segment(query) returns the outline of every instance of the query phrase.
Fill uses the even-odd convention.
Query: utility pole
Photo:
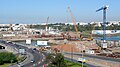
[[[81,33],[79,37],[79,32],[77,27],[76,24],[76,23],[71,10],[70,11],[70,7],[68,7],[68,10],[70,14],[70,16],[74,25],[75,30],[77,34],[78,38],[80,38],[80,40],[82,40],[82,36]],[[71,47],[71,53],[72,51],[71,55],[71,58],[73,59],[73,47]],[[83,57],[83,48],[82,49],[82,59]],[[83,61],[82,63],[82,67],[83,67]],[[81,45],[83,46],[83,44]],[[73,61],[73,60],[72,60],[72,61]]]
[[[71,47],[71,60],[73,63],[73,47]]]

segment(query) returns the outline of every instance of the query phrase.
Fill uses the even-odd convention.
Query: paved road
[[[36,66],[34,67],[39,67],[43,66],[42,61],[42,60],[44,57],[43,56],[39,51],[30,49],[28,51],[32,53],[34,58],[35,62],[31,63],[29,63],[23,66],[24,67],[31,67]]]
[[[0,52],[8,52],[4,49],[0,49]]]
[[[26,52],[31,53],[33,56],[35,62],[33,63],[32,63],[29,61],[25,62],[28,63],[22,66],[25,67],[42,67],[44,63],[44,59],[43,61],[44,57],[43,58],[44,55],[42,53],[37,50],[30,49],[24,46],[18,45],[19,44],[7,43],[6,41],[0,40],[0,44],[1,43],[5,44],[5,46],[9,46],[14,47],[14,48],[17,52],[19,48],[20,49],[21,48],[26,50]]]
[[[100,56],[94,55],[84,54],[83,53],[84,57],[94,58],[103,60],[115,62],[120,62],[120,59],[112,58]],[[72,53],[75,55],[82,56],[82,54],[78,53]],[[72,54],[70,53],[65,53],[68,54]]]
[[[80,63],[78,61],[70,58],[65,57],[65,59],[76,63]],[[96,66],[86,63],[83,64],[89,67],[96,67]]]
[[[20,48],[25,49],[25,50],[33,55],[33,59],[31,59],[35,61],[32,63],[30,62],[22,66],[25,67],[34,67],[32,66],[37,67],[43,66],[44,63],[38,63],[43,61],[40,60],[43,60],[44,56],[43,58],[42,52],[41,54],[38,50],[34,50],[30,48],[30,49],[24,46],[19,45],[18,46],[17,44],[13,46],[17,46],[15,47]]]

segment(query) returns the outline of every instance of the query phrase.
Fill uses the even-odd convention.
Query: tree
[[[0,57],[0,65],[4,64],[3,63],[3,61]]]
[[[60,53],[56,53],[58,54],[51,54],[47,56],[47,59],[50,64],[49,63],[48,67],[66,67],[66,63],[64,61],[64,56]]]
[[[11,53],[5,52],[1,52],[0,55],[0,64],[7,63],[16,62],[17,60],[15,55]]]

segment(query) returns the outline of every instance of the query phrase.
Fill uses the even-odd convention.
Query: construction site
[[[54,44],[55,45],[50,45],[52,50],[55,50],[57,52],[77,52],[81,53],[92,54],[102,56],[117,58],[120,58],[119,49],[120,47],[120,43],[119,39],[118,41],[105,41],[106,36],[105,27],[103,31],[104,31],[103,36],[103,40],[98,40],[94,39],[94,37],[92,33],[92,31],[89,33],[87,37],[83,37],[84,33],[78,31],[78,29],[76,25],[77,25],[71,10],[70,11],[70,7],[68,7],[68,11],[70,15],[73,25],[73,26],[75,30],[75,32],[71,31],[65,31],[67,32],[60,31],[57,29],[53,29],[50,27],[48,27],[49,17],[48,17],[46,21],[46,25],[42,25],[44,26],[44,29],[32,29],[28,27],[27,26],[27,25],[23,27],[22,25],[18,26],[19,25],[18,23],[15,27],[15,25],[10,25],[10,29],[9,27],[8,31],[4,31],[0,32],[1,36],[1,39],[13,41],[20,40],[24,40],[28,39],[35,40],[46,40],[50,43]],[[104,7],[106,12],[107,7]],[[96,29],[95,28],[94,26],[92,30]],[[106,19],[104,19],[103,23],[104,22],[105,22]],[[105,16],[104,14],[104,18],[107,18]],[[102,43],[103,45],[100,44]]]
[[[85,65],[89,67],[120,67],[120,63],[119,65],[120,59],[120,24],[119,17],[117,11],[119,12],[120,9],[116,8],[118,5],[117,1],[83,1],[71,1],[73,0],[67,1],[62,0],[58,1],[22,1],[22,0],[17,2],[15,1],[5,1],[1,6],[2,10],[1,10],[0,19],[0,48],[0,52],[10,52],[14,54],[15,55],[20,54],[21,56],[24,55],[26,56],[25,63],[21,61],[20,63],[18,62],[19,58],[15,58],[17,59],[14,64],[12,59],[8,62],[11,64],[10,67],[40,67],[49,67],[50,64],[52,66],[57,65],[56,67],[61,67],[59,63],[55,63],[58,61],[62,62],[66,60],[68,60],[74,64],[78,63],[82,67]],[[0,61],[4,61],[4,63],[0,63],[0,65],[4,65],[8,61],[1,60],[0,58]],[[102,7],[98,8],[100,5],[104,5]],[[56,56],[59,55],[60,53],[60,58]],[[110,9],[109,7],[110,4]]]

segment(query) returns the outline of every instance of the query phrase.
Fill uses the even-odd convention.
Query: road
[[[120,61],[120,57],[119,59],[106,57],[94,55],[87,54],[83,54],[83,57],[87,59],[87,62],[85,62],[91,65],[98,66],[107,67],[111,67],[115,66],[116,67],[120,67],[120,63],[119,65]],[[64,55],[66,57],[72,58],[76,60],[80,57],[82,57],[82,54],[78,53],[72,53],[72,56],[71,53],[67,52],[65,52]]]
[[[44,61],[42,61],[44,57],[43,58],[44,55],[40,52],[38,50],[34,50],[30,48],[30,49],[24,46],[19,45],[18,46],[17,44],[13,46],[17,46],[15,47],[20,48],[25,49],[25,50],[33,55],[33,59],[31,59],[35,61],[32,63],[30,62],[22,66],[25,67],[34,67],[32,66],[37,67],[42,67],[44,63],[42,62]]]
[[[68,60],[76,63],[81,64],[81,63],[74,59],[72,59],[68,57],[64,57],[65,60]],[[83,64],[89,67],[97,67],[91,64],[85,63]],[[46,55],[51,54],[46,52],[44,54]]]
[[[37,50],[28,49],[30,50],[28,50],[31,54],[32,52],[32,54],[34,58],[34,62],[33,63],[29,63],[25,65],[22,66],[24,67],[34,67],[32,66],[38,67],[42,67],[44,63],[42,63],[43,58],[44,58],[42,54]]]
[[[33,55],[33,59],[31,59],[35,61],[32,63],[28,63],[22,66],[25,67],[29,67],[27,66],[31,67],[35,66],[33,67],[42,67],[45,63],[44,64],[45,55],[36,49],[35,50],[31,48],[25,47],[25,46],[17,45],[16,43],[17,48],[19,46],[19,48],[21,48],[25,49],[25,50]]]
[[[0,52],[8,52],[4,49],[0,49]]]
[[[18,52],[18,49],[22,49],[21,48],[26,50],[26,52],[30,53],[34,56],[33,57],[34,62],[32,63],[29,61],[25,62],[28,63],[24,65],[23,63],[23,67],[42,67],[44,63],[44,54],[43,54],[37,50],[34,50],[30,48],[30,49],[27,47],[16,44],[10,43],[12,42],[8,43],[5,41],[0,41],[1,43],[5,44],[6,47],[7,45],[13,47],[14,47],[14,50],[15,48]]]
[[[77,61],[77,60],[65,57],[65,59],[76,63],[81,63]],[[83,64],[89,67],[96,67],[96,66],[86,63]]]
[[[98,59],[109,61],[116,62],[120,62],[120,59],[112,58],[100,56],[87,54],[83,54],[84,58],[85,57],[93,58]],[[73,55],[83,56],[82,55],[82,54],[78,53],[73,53]],[[70,53],[65,53],[68,54],[72,54]]]

